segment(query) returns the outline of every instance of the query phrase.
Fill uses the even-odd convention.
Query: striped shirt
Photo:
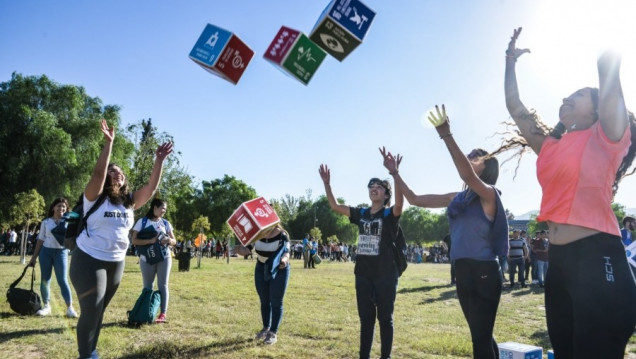
[[[257,254],[257,260],[262,263],[265,263],[269,257],[278,251],[282,246],[286,246],[287,251],[289,251],[290,247],[288,236],[283,230],[280,234],[272,238],[263,238],[255,242],[254,248]]]

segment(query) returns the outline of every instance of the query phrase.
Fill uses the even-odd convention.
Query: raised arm
[[[402,155],[392,156],[389,151],[385,157],[384,155],[384,165],[392,176],[394,180],[395,191],[397,195],[399,189],[400,194],[406,198],[410,205],[427,208],[442,208],[448,206],[457,193],[456,192],[438,195],[434,194],[418,195],[413,192],[399,174],[398,167],[402,160]]]
[[[619,73],[621,64],[621,56],[617,53],[610,51],[605,51],[599,58],[597,63],[599,78],[599,98],[598,111],[599,119],[604,132],[610,140],[617,142],[622,138],[629,122],[621,85]]]
[[[162,172],[163,163],[165,159],[173,150],[173,143],[168,142],[161,145],[157,148],[154,165],[147,184],[142,187],[138,190],[134,192],[134,197],[135,209],[142,207],[154,194],[158,187]]]
[[[443,104],[441,111],[436,104],[436,113],[431,112],[429,116],[429,120],[435,127],[440,137],[445,143],[460,177],[468,187],[480,197],[484,211],[488,214],[494,214],[496,211],[496,196],[495,189],[490,185],[483,182],[475,172],[469,160],[463,153],[455,141],[450,130],[449,120],[445,110],[445,106]],[[483,161],[482,157],[473,160]]]
[[[107,169],[110,159],[112,149],[113,141],[115,137],[115,130],[114,126],[109,128],[109,127],[105,119],[101,119],[101,131],[103,134],[106,141],[98,158],[97,162],[90,179],[85,189],[84,196],[90,201],[95,201],[102,193],[107,173]]]
[[[322,180],[324,184],[325,190],[326,195],[329,203],[332,210],[340,214],[344,215],[348,217],[350,216],[350,210],[348,206],[340,204],[338,204],[333,194],[330,184],[330,170],[326,164],[321,164],[319,169],[319,173]]]
[[[539,153],[543,142],[546,136],[538,130],[535,118],[520,100],[515,68],[517,59],[523,54],[531,51],[528,49],[516,49],[516,41],[523,28],[519,28],[514,30],[506,52],[505,83],[505,93],[506,105],[509,113],[515,122],[523,136],[535,153]]]
[[[404,199],[401,188],[395,184],[395,179],[394,181],[394,193],[395,203],[393,207],[393,216],[398,217],[402,214]],[[395,163],[396,173],[402,158],[398,153],[395,157],[383,147],[378,149],[379,150],[384,160],[385,168],[388,161],[392,161]]]

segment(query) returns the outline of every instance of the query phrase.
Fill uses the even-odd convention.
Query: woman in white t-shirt
[[[72,305],[72,299],[70,287],[67,279],[68,259],[68,251],[56,238],[51,231],[62,222],[62,216],[66,213],[69,208],[68,200],[62,196],[54,200],[50,206],[47,213],[47,217],[41,224],[39,235],[33,254],[28,266],[35,266],[39,256],[40,262],[41,279],[40,288],[44,306],[36,312],[37,315],[46,316],[51,313],[50,298],[50,283],[53,269],[55,272],[56,278],[67,307],[66,316],[69,318],[75,318],[78,316]]]
[[[105,309],[116,292],[122,278],[129,241],[128,234],[133,224],[134,217],[133,210],[141,207],[154,195],[161,178],[163,162],[173,149],[173,143],[164,143],[158,147],[152,171],[147,184],[135,191],[131,191],[121,168],[115,164],[109,164],[115,133],[114,127],[109,127],[105,119],[101,121],[101,130],[106,141],[83,195],[83,207],[85,214],[104,195],[102,203],[86,221],[86,227],[77,238],[77,248],[73,251],[70,269],[70,277],[77,294],[81,312],[76,329],[79,358],[99,358],[96,349]]]
[[[152,290],[154,286],[154,280],[157,276],[157,284],[161,297],[161,310],[160,314],[156,320],[156,323],[164,323],[166,320],[167,309],[169,300],[169,292],[168,285],[172,262],[170,247],[175,245],[176,241],[172,226],[167,220],[163,218],[167,209],[167,204],[165,200],[155,198],[152,201],[149,209],[145,216],[137,221],[132,230],[132,244],[140,248],[152,246],[155,242],[159,241],[161,246],[161,252],[156,255],[163,259],[155,263],[150,261],[145,255],[146,251],[141,250],[140,258],[139,262],[143,281],[143,287]],[[154,227],[157,235],[149,239],[142,239],[138,238],[138,233],[143,229],[150,226]]]

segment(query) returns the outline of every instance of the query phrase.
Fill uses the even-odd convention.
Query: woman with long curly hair
[[[538,221],[548,223],[550,236],[549,267],[545,283],[545,300],[548,331],[555,356],[559,358],[623,358],[626,345],[633,332],[636,321],[636,286],[627,262],[617,221],[611,206],[619,182],[631,165],[636,151],[636,122],[625,106],[619,74],[621,59],[616,53],[606,51],[598,59],[599,88],[580,88],[564,99],[559,110],[559,123],[552,129],[542,123],[533,111],[528,110],[520,100],[515,71],[517,58],[530,50],[516,48],[516,42],[521,32],[519,28],[514,30],[506,52],[505,95],[507,108],[522,137],[515,143],[529,146],[537,155],[537,175],[543,194]]]
[[[76,330],[79,358],[99,358],[96,349],[105,310],[118,288],[124,271],[125,257],[129,243],[128,235],[134,223],[134,215],[133,210],[141,207],[153,196],[159,184],[164,160],[173,150],[173,143],[164,143],[158,147],[153,168],[147,184],[134,192],[130,190],[124,172],[117,164],[109,164],[116,128],[108,126],[105,119],[101,121],[101,130],[106,141],[82,198],[84,211],[88,212],[101,196],[106,196],[101,204],[87,220],[85,228],[77,238],[77,247],[73,252],[70,270],[70,277],[77,294],[81,311]]]

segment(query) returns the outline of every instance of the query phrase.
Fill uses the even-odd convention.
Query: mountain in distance
[[[536,216],[539,212],[539,210],[533,210],[517,216],[516,214],[514,218],[516,220],[530,220],[532,215]]]

